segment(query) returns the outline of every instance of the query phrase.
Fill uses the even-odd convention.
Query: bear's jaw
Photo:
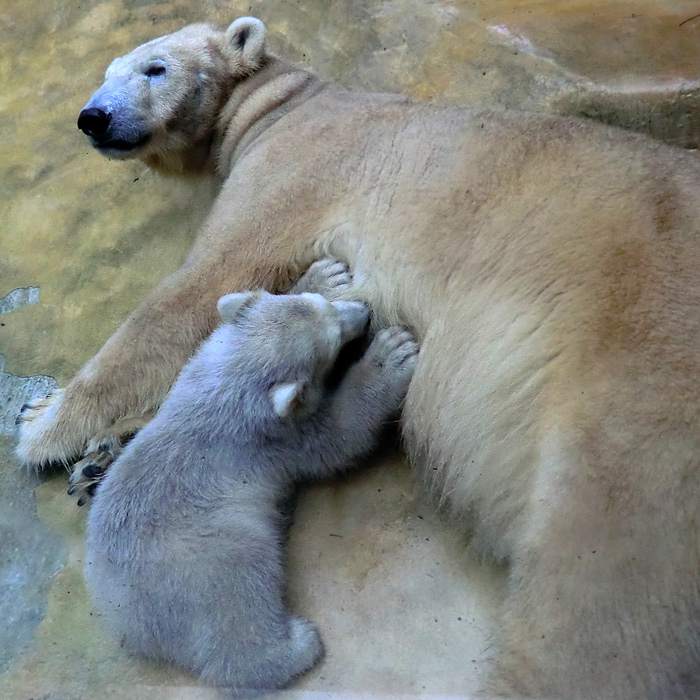
[[[186,177],[206,177],[215,175],[215,171],[211,156],[211,138],[198,141],[196,145],[189,149],[183,150],[168,150],[148,149],[144,152],[128,153],[123,158],[134,157],[141,159],[150,169],[158,172],[162,175]]]
[[[136,151],[147,145],[151,138],[150,133],[133,143],[128,141],[117,139],[104,142],[98,140],[91,136],[89,138],[92,146],[102,155],[109,158],[122,159],[137,157]]]

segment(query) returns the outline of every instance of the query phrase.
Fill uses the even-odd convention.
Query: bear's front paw
[[[109,468],[121,453],[126,445],[147,422],[152,416],[143,417],[132,417],[119,420],[113,426],[91,438],[81,460],[75,464],[69,480],[72,485],[66,493],[77,497],[77,505],[81,506],[90,501],[99,485],[104,479]]]
[[[296,282],[290,293],[296,294],[307,293],[316,293],[321,294],[331,301],[353,300],[351,292],[353,285],[353,276],[346,264],[331,258],[324,258],[312,264],[303,276]]]
[[[372,371],[378,375],[376,384],[380,391],[385,393],[386,399],[390,397],[395,401],[400,403],[405,396],[418,358],[419,346],[409,331],[401,327],[396,326],[380,330],[375,337],[365,355],[365,360],[370,366]]]
[[[78,439],[72,440],[69,431],[61,427],[59,416],[64,394],[62,390],[57,390],[47,397],[36,399],[24,405],[15,423],[19,426],[19,438],[15,453],[24,466],[38,471],[52,464],[68,465],[82,452],[84,442]]]
[[[106,471],[116,457],[111,449],[93,451],[86,451],[85,457],[75,464],[69,480],[72,484],[66,493],[77,497],[77,506],[83,506],[93,497],[96,489],[106,475]]]

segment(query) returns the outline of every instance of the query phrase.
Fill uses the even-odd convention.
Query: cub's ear
[[[286,417],[303,405],[305,392],[307,383],[302,380],[296,382],[279,384],[273,387],[269,393],[271,402],[276,413],[281,417]]]
[[[234,293],[226,295],[220,298],[217,304],[217,309],[222,321],[227,324],[231,324],[235,323],[237,319],[241,317],[242,313],[254,303],[261,296],[256,292],[243,292],[239,293]]]
[[[264,55],[266,30],[262,21],[253,17],[242,17],[232,23],[226,31],[225,36],[227,50],[232,57],[237,60],[242,72],[246,74],[251,73],[260,67]]]

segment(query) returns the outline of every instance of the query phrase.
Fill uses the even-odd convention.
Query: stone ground
[[[207,184],[193,186],[160,179],[138,164],[110,163],[93,152],[75,126],[77,115],[112,59],[144,41],[194,21],[228,22],[249,13],[265,20],[273,48],[347,87],[490,106],[545,110],[603,120],[683,146],[696,147],[700,138],[699,19],[697,2],[640,0],[454,0],[324,0],[170,1],[98,0],[0,3],[0,475],[0,619],[0,697],[10,700],[97,698],[209,698],[217,695],[181,673],[130,655],[105,635],[86,595],[81,573],[85,514],[67,495],[64,472],[38,478],[18,470],[11,452],[15,417],[24,401],[66,383],[156,282],[179,265],[213,194]],[[325,661],[287,693],[289,698],[470,696],[491,653],[492,613],[500,597],[505,575],[468,558],[459,536],[437,518],[415,490],[403,457],[389,449],[364,471],[341,482],[309,488],[301,496],[290,547],[290,604],[317,622],[329,649]]]

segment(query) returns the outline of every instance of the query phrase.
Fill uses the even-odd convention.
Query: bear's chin
[[[122,159],[133,157],[135,152],[147,144],[150,139],[150,135],[147,135],[135,142],[131,142],[122,140],[113,140],[100,143],[92,139],[94,148],[102,155],[109,158]]]

